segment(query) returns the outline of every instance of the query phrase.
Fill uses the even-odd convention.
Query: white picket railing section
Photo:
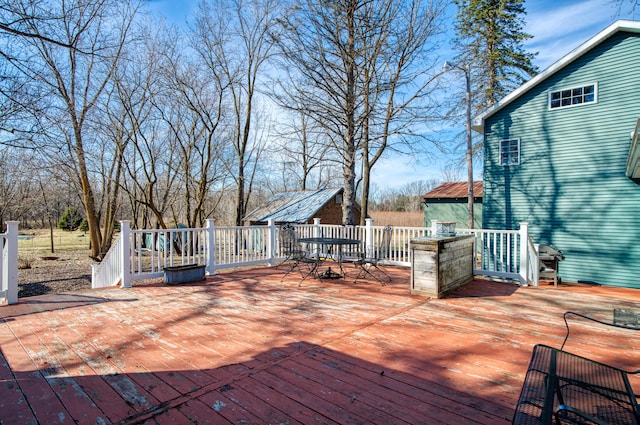
[[[92,265],[92,288],[115,286],[123,282],[124,265],[123,250],[122,246],[124,241],[122,227],[120,235],[112,245],[110,249],[101,262],[101,263]]]
[[[528,223],[520,223],[520,230],[457,229],[457,234],[475,234],[474,248],[477,261],[474,271],[475,275],[481,275],[519,280],[522,285],[538,285],[538,255],[536,247],[531,242],[528,232]]]
[[[271,222],[265,226],[232,226],[216,227],[213,220],[208,220],[205,228],[154,229],[132,230],[128,221],[122,221],[120,236],[102,262],[94,267],[92,283],[93,288],[120,284],[124,287],[130,287],[132,281],[163,276],[163,268],[170,266],[192,264],[205,265],[207,274],[214,274],[217,269],[264,264],[272,266],[284,258],[278,245],[278,227]],[[458,229],[458,234],[475,234],[475,274],[519,280],[521,284],[537,284],[537,249],[529,240],[527,223],[522,223],[519,230]],[[362,240],[360,246],[348,248],[354,252],[345,252],[346,257],[378,245],[382,238],[383,226],[374,226],[370,218],[365,226],[322,225],[319,219],[315,219],[313,224],[297,225],[299,237],[338,237]],[[411,263],[411,239],[432,236],[435,232],[435,221],[432,228],[404,227],[393,227],[390,255],[385,264],[409,267]]]
[[[18,221],[6,221],[7,228],[6,232],[0,234],[0,250],[1,254],[0,265],[0,305],[6,305],[18,303]]]

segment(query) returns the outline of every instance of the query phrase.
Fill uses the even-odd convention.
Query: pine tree
[[[75,231],[79,227],[83,220],[82,214],[74,207],[70,206],[64,212],[57,224],[58,228],[63,230],[70,231]]]
[[[523,43],[532,36],[524,32],[523,28],[525,11],[524,0],[454,0],[458,8],[456,31],[457,35],[455,46],[459,52],[457,60],[461,64],[472,64],[472,70],[478,86],[484,87],[477,104],[482,109],[491,106],[537,73],[537,67],[531,62],[537,54],[524,51]]]

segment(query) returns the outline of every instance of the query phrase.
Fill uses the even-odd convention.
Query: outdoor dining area
[[[566,335],[564,312],[571,310],[587,316],[608,317],[614,309],[640,310],[639,290],[574,285],[526,287],[478,278],[441,300],[409,294],[409,269],[379,265],[390,278],[384,285],[369,275],[355,281],[350,264],[346,278],[308,278],[300,285],[301,275],[286,263],[279,267],[241,268],[208,276],[205,281],[168,286],[159,279],[137,283],[133,288],[108,288],[26,298],[13,305],[0,307],[0,423],[160,424],[169,423],[338,424],[507,424],[513,420],[534,347],[540,344],[560,350]],[[638,368],[639,332],[620,328],[605,329],[598,323],[570,316],[571,332],[563,349],[627,371]],[[640,383],[635,375],[629,375],[630,386],[638,390]]]
[[[281,265],[288,268],[283,276],[283,280],[291,272],[298,271],[301,276],[301,281],[310,277],[320,279],[348,279],[347,273],[343,267],[345,263],[353,264],[356,269],[354,276],[354,282],[361,278],[368,276],[384,284],[390,281],[390,276],[378,264],[389,257],[392,232],[392,226],[385,226],[379,245],[367,247],[363,250],[359,250],[362,240],[353,238],[320,236],[312,237],[300,237],[295,226],[291,224],[283,224],[279,230],[280,244],[285,258]],[[325,264],[330,265],[323,270]]]

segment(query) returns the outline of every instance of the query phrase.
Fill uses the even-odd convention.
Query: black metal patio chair
[[[282,277],[281,282],[288,275],[295,270],[299,271],[303,280],[308,277],[313,275],[317,270],[320,263],[320,257],[311,255],[302,248],[302,244],[299,242],[295,227],[291,224],[285,224],[280,227],[279,232],[280,247],[283,254],[286,256],[284,261],[280,265],[290,263],[289,268]],[[303,270],[303,266],[306,266],[307,270]]]
[[[392,226],[388,225],[383,230],[382,238],[379,245],[367,247],[366,252],[361,253],[360,257],[353,263],[360,268],[360,269],[354,281],[355,284],[358,279],[362,279],[366,276],[370,276],[379,282],[384,285],[392,280],[388,273],[379,267],[379,263],[384,260],[388,259],[390,254],[390,250],[392,231]]]

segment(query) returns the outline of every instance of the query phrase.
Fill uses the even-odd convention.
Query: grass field
[[[18,244],[20,256],[30,256],[35,257],[51,255],[51,236],[49,229],[30,229],[28,230],[20,231]],[[54,249],[55,253],[85,251],[89,254],[89,236],[83,232],[77,231],[70,232],[58,229],[54,229],[53,234]]]
[[[424,227],[424,212],[407,212],[385,211],[379,211],[377,212],[369,212],[374,221],[374,225],[378,225],[382,226],[386,225],[390,225],[398,227]]]

